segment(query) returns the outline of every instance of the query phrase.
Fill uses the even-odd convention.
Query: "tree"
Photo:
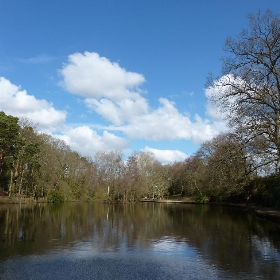
[[[141,180],[139,167],[137,162],[137,158],[136,154],[135,154],[128,157],[126,165],[126,170],[124,186],[125,189],[124,200],[129,200],[133,201],[137,199],[141,196],[141,184],[142,184]]]
[[[269,172],[275,173],[280,171],[280,70],[280,21],[279,17],[269,10],[264,13],[259,13],[256,15],[249,15],[249,28],[242,31],[237,39],[230,38],[226,39],[225,48],[229,55],[223,62],[223,77],[215,81],[212,80],[208,91],[214,104],[218,106],[221,111],[229,121],[229,126],[242,137],[247,147],[247,155],[251,158],[255,171],[262,167],[269,167]]]
[[[94,161],[96,168],[98,180],[99,189],[103,198],[118,199],[123,196],[121,182],[122,184],[122,177],[124,173],[124,167],[123,156],[122,152],[115,150],[117,151],[104,152],[106,151],[100,151],[95,154]]]
[[[16,193],[20,195],[24,193],[26,196],[31,194],[35,195],[38,182],[40,167],[39,159],[40,147],[40,143],[39,138],[35,130],[35,126],[30,120],[21,118],[19,121],[20,129],[20,136],[21,144],[18,150],[17,157],[15,163],[14,170],[14,188]]]
[[[69,193],[68,197],[72,199],[92,198],[94,194],[95,184],[94,178],[95,176],[95,170],[93,164],[89,158],[82,157],[76,152],[72,151],[69,155],[67,161],[67,167],[66,171],[64,175],[64,180],[68,187]]]
[[[205,179],[205,175],[206,167],[204,162],[197,154],[186,159],[184,163],[184,170],[185,168],[184,177],[184,186],[183,190],[186,194],[200,196],[202,197],[206,193],[205,189],[207,189],[208,185],[207,179],[206,181]]]
[[[141,181],[141,190],[142,196],[146,196],[154,198],[156,197],[160,198],[164,195],[168,193],[168,183],[169,185],[168,177],[168,173],[164,169],[162,165],[155,159],[153,153],[147,152],[139,152],[134,155],[136,159],[139,173]]]
[[[21,144],[19,135],[20,131],[20,127],[18,124],[18,118],[11,116],[7,116],[4,112],[0,112],[0,185],[5,188],[9,185],[9,196],[11,196],[13,190],[12,189],[13,185],[14,171],[15,161]]]
[[[243,191],[243,187],[246,185],[249,174],[250,167],[248,166],[244,152],[242,141],[240,144],[238,137],[235,135],[229,133],[227,134],[222,134],[209,141],[204,142],[196,154],[196,158],[199,158],[203,163],[204,167],[202,168],[204,175],[203,182],[204,180],[204,186],[208,194],[213,197],[221,199],[225,199],[231,196],[239,196]]]
[[[41,142],[40,149],[40,157],[39,162],[41,166],[41,171],[40,180],[38,184],[37,193],[41,195],[38,196],[43,196],[47,195],[54,190],[67,191],[63,189],[68,187],[65,179],[67,174],[69,157],[71,150],[69,146],[63,141],[46,134],[41,134],[40,137]]]
[[[185,161],[183,162],[176,162],[170,165],[167,165],[166,167],[168,175],[169,184],[169,188],[168,190],[170,195],[181,194],[182,196],[185,194],[186,182],[186,166]]]

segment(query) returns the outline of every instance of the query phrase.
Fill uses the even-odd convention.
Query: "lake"
[[[59,205],[46,204],[36,205],[0,205],[0,279],[6,280],[23,279],[132,279],[268,279],[280,279],[280,227],[275,223],[259,218],[241,208],[206,205],[146,203],[126,204],[107,204],[95,203],[66,203]]]

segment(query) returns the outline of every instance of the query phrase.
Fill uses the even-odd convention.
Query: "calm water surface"
[[[202,205],[180,205],[145,203],[118,205],[111,205],[100,203],[66,203],[61,205],[0,205],[0,279],[24,279],[176,279],[280,279],[280,227],[272,222],[257,218],[244,210],[236,208]]]

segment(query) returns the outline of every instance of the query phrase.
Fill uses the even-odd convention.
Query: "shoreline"
[[[164,199],[159,200],[147,199],[143,199],[138,202],[152,202],[157,203],[178,204],[204,204],[221,206],[236,207],[242,208],[247,210],[248,211],[252,211],[257,217],[269,220],[276,223],[280,225],[280,210],[279,210],[275,208],[264,207],[252,205],[243,204],[225,203],[212,203],[208,202],[200,203],[193,201],[184,201],[180,200]]]
[[[155,203],[178,204],[201,204],[216,205],[242,208],[253,212],[257,217],[269,220],[274,222],[280,225],[280,210],[274,208],[264,207],[252,205],[243,204],[225,203],[212,203],[208,202],[200,203],[196,202],[191,198],[185,198],[184,200],[172,199],[151,199],[145,198],[138,200],[138,202]],[[50,203],[44,199],[24,198],[0,196],[0,205],[11,204],[28,204],[28,205],[44,203]],[[108,201],[104,203],[112,204],[112,201],[108,202]],[[63,201],[66,202],[74,202],[72,201]],[[130,201],[126,203],[131,203]],[[79,201],[74,201],[77,202]],[[113,202],[116,203],[118,202]]]

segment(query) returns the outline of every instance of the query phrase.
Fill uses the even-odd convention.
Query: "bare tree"
[[[137,162],[138,169],[141,180],[141,188],[142,196],[146,196],[154,198],[161,198],[168,193],[169,179],[168,173],[167,173],[165,168],[161,164],[161,163],[156,160],[153,153],[147,152],[139,152],[135,154]]]
[[[215,81],[212,81],[209,89],[212,89],[212,100],[229,121],[229,126],[242,137],[247,146],[247,152],[254,164],[256,170],[265,166],[270,167],[270,172],[274,173],[279,172],[280,164],[280,53],[280,21],[279,17],[269,10],[264,13],[259,13],[255,15],[249,15],[249,28],[242,31],[237,39],[229,38],[226,40],[225,49],[230,55],[223,60],[223,77]]]
[[[121,181],[122,183],[122,177],[124,173],[124,168],[123,155],[121,151],[115,150],[117,151],[104,152],[106,151],[100,151],[96,153],[94,159],[94,163],[96,167],[98,179],[98,183],[102,198],[119,199],[122,194]]]
[[[142,193],[141,192],[141,184],[142,184],[141,180],[139,167],[138,165],[137,158],[136,154],[132,154],[134,155],[129,156],[127,160],[126,166],[126,170],[124,186],[124,200],[129,200],[134,201],[141,197]]]

